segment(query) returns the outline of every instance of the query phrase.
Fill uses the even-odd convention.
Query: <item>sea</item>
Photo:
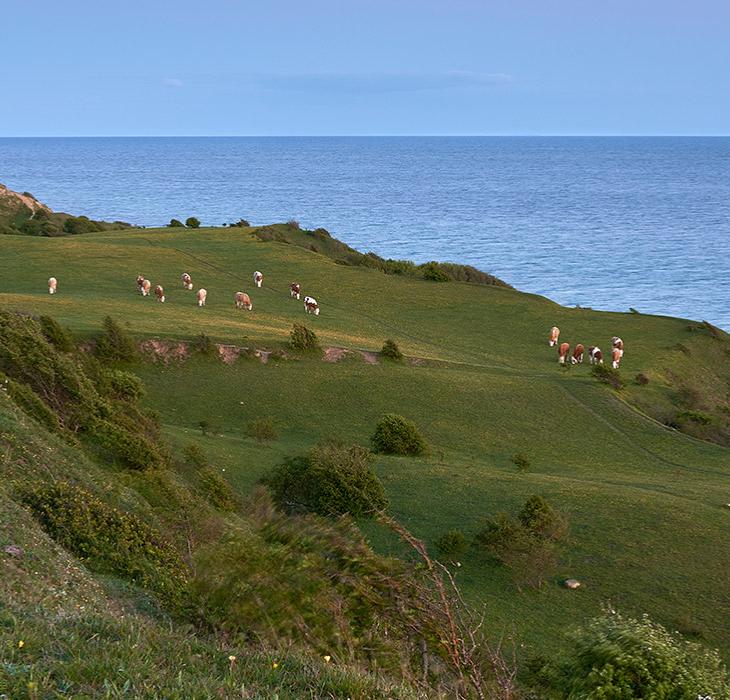
[[[93,138],[0,138],[0,181],[15,190],[30,192],[56,210],[153,227],[195,215],[207,226],[247,219],[254,225],[294,219],[307,228],[323,227],[357,249],[418,262],[437,260],[467,263],[496,275],[519,289],[544,295],[564,305],[680,316],[708,321],[730,331],[730,137],[245,137]]]

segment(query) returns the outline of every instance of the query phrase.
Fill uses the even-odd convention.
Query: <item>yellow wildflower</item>
[[[331,660],[331,656],[329,655],[324,655],[323,658],[326,663],[329,663]]]
[[[19,640],[18,643],[18,648],[23,648],[25,644],[24,640]]]

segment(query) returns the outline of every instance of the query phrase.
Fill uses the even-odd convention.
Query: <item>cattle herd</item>
[[[560,365],[565,365],[569,356],[571,364],[579,364],[583,362],[585,348],[583,344],[577,343],[571,354],[571,344],[564,342],[559,344],[560,329],[555,325],[550,332],[549,344],[551,347],[558,346],[558,361]],[[618,369],[624,353],[624,342],[620,337],[614,336],[611,340],[612,350],[611,354],[612,366],[614,369]],[[588,352],[590,364],[603,364],[603,354],[600,348],[595,346],[588,346]]]

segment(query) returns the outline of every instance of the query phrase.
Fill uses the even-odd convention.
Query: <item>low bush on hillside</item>
[[[483,528],[477,533],[474,544],[477,550],[492,557],[511,570],[516,585],[520,588],[525,585],[535,588],[540,588],[554,572],[557,565],[556,544],[567,535],[567,519],[540,496],[532,496],[525,503],[515,518],[503,512],[487,520]]]
[[[390,454],[413,456],[425,455],[428,451],[427,444],[415,423],[401,416],[394,414],[386,414],[378,422],[371,440],[375,452]]]
[[[192,345],[195,351],[205,356],[209,357],[218,354],[218,346],[206,333],[199,333],[194,340]]]
[[[269,489],[278,505],[288,511],[295,512],[309,511],[324,516],[337,516],[349,514],[355,517],[371,517],[386,507],[387,501],[383,487],[372,468],[373,456],[369,451],[359,445],[345,446],[331,442],[318,444],[305,454],[288,458],[263,479],[262,483]]]
[[[196,229],[200,227],[201,223],[196,217],[190,217],[186,219],[185,224],[188,228],[191,228]]]
[[[3,379],[0,375],[0,380],[4,381],[4,385],[13,401],[24,413],[38,422],[51,432],[59,432],[61,428],[57,415],[36,393],[30,386],[15,381],[10,379]]]
[[[250,222],[247,220],[242,218],[237,221],[238,222],[233,222],[228,224],[228,227],[233,227],[246,228],[250,227]]]
[[[108,315],[103,321],[103,334],[97,338],[95,346],[95,353],[98,358],[105,361],[133,361],[138,355],[138,351],[137,346],[134,340],[124,328]]]
[[[621,390],[624,386],[624,382],[618,370],[603,364],[596,364],[591,367],[592,374],[597,380],[610,386],[616,390]]]
[[[419,266],[423,279],[436,282],[447,282],[451,281],[451,277],[441,268],[437,262],[432,261]]]
[[[180,220],[176,219],[172,218],[174,219],[171,219],[168,225],[170,227],[184,227],[184,225]]]
[[[169,605],[176,607],[181,603],[185,592],[187,573],[186,567],[172,546],[155,531],[135,516],[112,508],[84,489],[63,482],[39,487],[22,495],[22,500],[47,533],[56,541],[79,557],[91,570],[117,576],[154,592]]]
[[[391,360],[399,362],[403,360],[403,354],[394,340],[390,339],[386,339],[380,352],[381,356]]]
[[[730,678],[717,652],[697,643],[686,641],[677,633],[672,633],[645,616],[638,620],[610,611],[569,635],[570,653],[562,663],[546,664],[537,674],[537,683],[541,690],[549,692],[548,698],[591,698],[693,700],[697,698],[730,698]]]
[[[221,427],[217,420],[206,418],[198,421],[197,426],[201,431],[202,435],[207,436],[214,436],[220,434],[221,430]]]
[[[650,380],[649,376],[644,373],[637,373],[634,380],[637,385],[641,386],[645,386],[649,384]]]
[[[516,466],[519,471],[527,471],[531,465],[531,461],[525,453],[520,452],[514,454],[511,458],[512,463]]]
[[[136,375],[126,371],[117,369],[107,370],[107,374],[111,391],[116,398],[125,401],[136,402],[143,398],[145,394],[144,386],[141,380]]]
[[[64,232],[72,235],[103,231],[104,229],[100,222],[94,221],[84,216],[75,217],[70,215],[64,222],[63,227]]]
[[[278,438],[278,432],[273,417],[269,416],[262,416],[256,418],[247,424],[246,429],[246,434],[250,437],[256,440],[260,444],[270,443]]]
[[[321,350],[320,344],[315,332],[302,324],[294,323],[290,335],[289,345],[294,351],[306,353],[314,353]]]
[[[96,419],[88,431],[89,437],[108,453],[112,461],[117,461],[127,468],[138,470],[159,469],[167,465],[166,455],[161,452],[157,444],[143,434],[133,432],[119,422],[102,419]]]
[[[69,330],[64,328],[51,317],[44,315],[39,318],[40,325],[43,334],[49,342],[62,352],[72,352],[75,348],[76,344],[74,336]]]
[[[453,563],[458,562],[467,551],[467,541],[463,531],[456,529],[452,529],[443,534],[436,542],[436,547],[440,555],[447,560]]]

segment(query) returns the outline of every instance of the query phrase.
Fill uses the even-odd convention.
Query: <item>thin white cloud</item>
[[[172,87],[182,87],[184,83],[181,79],[177,78],[166,78],[162,81],[164,85]]]

